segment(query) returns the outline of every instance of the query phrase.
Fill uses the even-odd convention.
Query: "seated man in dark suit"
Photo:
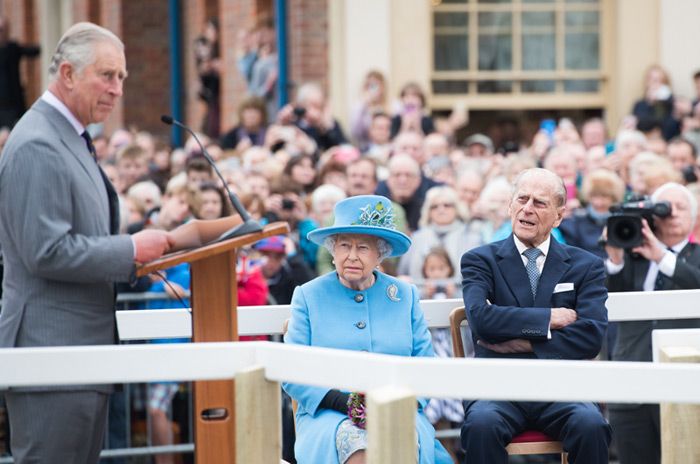
[[[551,172],[541,169],[529,169],[517,177],[509,211],[514,233],[507,239],[471,250],[462,257],[463,294],[467,317],[471,328],[477,357],[556,359],[591,359],[599,353],[607,323],[605,274],[602,260],[583,250],[560,244],[551,238],[551,230],[561,222],[566,200],[566,191],[562,180]],[[465,419],[461,433],[462,444],[466,452],[466,463],[507,464],[508,458],[505,448],[514,436],[528,429],[537,429],[562,442],[571,463],[607,463],[611,430],[595,404],[588,403],[519,402],[503,401],[473,401],[465,403]]]
[[[674,183],[667,183],[658,188],[651,197],[654,202],[666,201],[671,204],[672,214],[666,218],[654,218],[654,232],[645,221],[642,228],[643,244],[629,251],[606,245],[609,258],[606,262],[609,290],[617,292],[626,291],[644,291],[690,289],[700,288],[700,246],[688,240],[696,219],[697,203],[692,193],[684,186]],[[659,404],[610,404],[610,421],[614,431],[620,463],[652,464],[661,462]],[[619,323],[618,336],[612,360],[652,362],[651,333],[653,329],[700,328],[700,319],[687,320],[633,321]]]

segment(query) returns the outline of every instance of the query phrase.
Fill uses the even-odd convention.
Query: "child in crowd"
[[[447,251],[441,247],[434,247],[426,255],[422,271],[425,281],[422,291],[422,299],[443,299],[459,297],[459,291],[454,281],[455,271]],[[432,398],[425,409],[425,413],[430,422],[435,426],[436,430],[441,429],[458,428],[463,421],[464,415],[461,401],[453,399],[442,399]],[[449,358],[453,356],[453,350],[449,330],[445,328],[431,329],[433,347],[437,356]],[[460,448],[458,442],[453,439],[443,440],[443,444],[450,454],[456,459],[456,454]]]

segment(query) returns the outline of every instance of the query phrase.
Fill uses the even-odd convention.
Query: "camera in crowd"
[[[654,217],[663,218],[670,216],[672,211],[670,203],[665,201],[653,203],[649,198],[640,198],[614,205],[610,209],[611,215],[607,221],[607,243],[614,247],[626,249],[630,249],[643,244],[642,223],[642,219],[646,220],[652,230],[654,230]]]

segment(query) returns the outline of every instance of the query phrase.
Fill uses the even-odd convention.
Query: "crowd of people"
[[[700,225],[696,222],[700,169],[697,157],[700,127],[700,72],[693,76],[698,94],[694,100],[673,95],[666,72],[659,65],[648,69],[644,94],[619,125],[602,119],[545,121],[531,139],[497,146],[485,133],[459,138],[469,120],[464,110],[456,110],[447,118],[432,118],[424,90],[414,82],[405,83],[393,104],[382,72],[369,71],[345,129],[322,87],[312,81],[298,86],[293,101],[277,109],[274,88],[276,73],[272,26],[262,25],[239,60],[239,69],[248,79],[250,95],[239,105],[237,125],[218,134],[218,100],[217,24],[211,22],[202,38],[197,58],[208,114],[200,140],[252,217],[261,223],[287,221],[291,234],[265,239],[241,253],[237,280],[239,305],[292,304],[314,311],[308,299],[327,299],[326,288],[370,297],[369,288],[381,279],[390,300],[419,291],[407,301],[461,297],[474,302],[467,313],[474,338],[475,355],[586,359],[600,355],[611,359],[649,361],[652,323],[607,324],[600,312],[604,279],[610,291],[700,288]],[[84,132],[73,135],[75,146],[86,143],[98,164],[90,167],[93,179],[109,178],[103,203],[80,205],[86,209],[120,210],[119,224],[100,224],[100,233],[122,234],[103,243],[115,247],[122,260],[119,279],[121,292],[163,291],[176,300],[186,298],[190,272],[184,264],[157,278],[129,279],[133,257],[145,262],[168,249],[167,232],[193,219],[216,219],[232,214],[227,194],[193,138],[179,148],[148,132],[123,128],[110,134]],[[504,413],[522,425],[539,415],[582,414],[584,424],[595,428],[595,439],[587,435],[591,429],[569,430],[566,443],[586,462],[600,462],[610,442],[610,430],[592,404],[575,410],[532,408],[514,414],[517,402],[507,406],[472,402],[465,413],[458,402],[434,401],[421,406],[420,463],[446,455],[442,445],[429,446],[429,423],[464,424],[462,444],[472,462],[499,462],[503,437],[518,430],[502,431]],[[531,284],[524,289],[525,300],[514,301],[499,288],[489,288],[498,277],[507,282],[521,277],[498,276],[494,262],[511,238],[510,254],[518,247],[541,251],[547,262],[567,261],[569,253],[579,258],[570,278],[593,288],[587,308],[561,297],[560,306],[533,322],[538,328],[529,340],[505,343],[499,322],[483,314],[501,304],[504,315],[539,302],[538,279],[556,285],[541,257],[521,257]],[[654,462],[660,453],[658,408],[652,405],[611,406],[609,415],[621,462]],[[607,240],[606,227],[612,205],[644,197],[670,204],[670,215],[644,219],[640,243],[626,250]],[[315,430],[314,420],[337,425],[348,396],[291,385],[286,387],[311,422],[297,423],[297,431]],[[384,351],[416,356],[451,355],[450,339],[443,329],[428,335],[424,322],[408,305],[408,345],[387,346]],[[380,218],[390,211],[391,223],[370,221],[375,230],[353,229],[359,224],[338,216],[336,205],[350,205],[353,199],[369,204]],[[174,384],[154,384],[148,404],[157,432],[168,429],[165,413],[178,389]],[[323,435],[304,436],[297,447],[331,455],[349,443],[363,443],[349,428],[330,451],[312,444]],[[314,344],[308,333],[312,316],[294,313],[288,342]],[[59,55],[52,73],[54,95],[71,86],[70,61]],[[82,111],[81,101],[54,102],[46,93],[39,105]],[[96,41],[110,44],[110,53],[123,57],[119,39],[98,30]],[[78,114],[78,125],[62,121],[69,132],[105,118]],[[46,195],[33,201],[49,202],[61,213],[61,199],[46,185]],[[15,269],[22,251],[2,246]],[[339,260],[359,256],[360,267],[343,268]],[[336,271],[341,279],[318,290],[330,271]],[[697,321],[666,322],[667,327],[697,327]],[[4,236],[9,244],[15,232],[6,221]],[[563,424],[558,422],[547,430],[557,435]],[[492,280],[479,287],[488,272],[495,273]],[[22,149],[14,135],[13,156]],[[336,413],[315,416],[319,407]],[[581,248],[602,259],[579,255]],[[17,410],[24,399],[13,394]],[[475,283],[467,291],[463,278]],[[447,446],[455,457],[463,451]],[[162,302],[152,302],[149,307],[166,307]],[[505,331],[517,335],[520,325]],[[47,285],[43,274],[36,285]],[[106,330],[104,343],[114,335]],[[361,349],[366,340],[349,348]],[[85,229],[96,226],[86,219]],[[66,166],[53,166],[61,174]]]

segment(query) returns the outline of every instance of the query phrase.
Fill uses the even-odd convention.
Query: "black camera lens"
[[[682,169],[682,174],[684,179],[686,183],[694,183],[698,181],[698,178],[696,172],[696,166],[692,165],[688,166],[687,166]]]
[[[623,215],[609,217],[607,222],[608,236],[607,240],[608,244],[614,247],[626,249],[630,249],[642,244],[643,240],[642,229],[642,220],[641,216]]]
[[[285,198],[283,199],[282,200],[282,209],[286,210],[290,210],[294,209],[295,204],[294,200],[293,200]]]
[[[299,119],[303,118],[306,112],[306,109],[302,107],[294,107],[293,112],[296,118]]]

